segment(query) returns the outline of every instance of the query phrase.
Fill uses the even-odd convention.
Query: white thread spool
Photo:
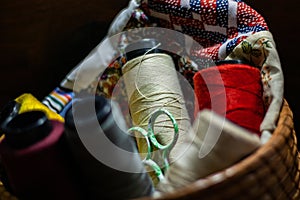
[[[179,136],[176,144],[170,153],[169,161],[171,163],[181,156],[182,152],[177,150],[177,146],[185,140],[188,130],[191,126],[190,121],[179,82],[174,64],[171,56],[163,53],[154,53],[150,54],[146,54],[133,59],[126,63],[123,68],[123,76],[129,101],[129,107],[134,126],[138,126],[147,130],[147,123],[152,113],[159,108],[165,108],[172,114],[178,123],[179,131]],[[173,137],[174,130],[167,116],[160,116],[155,124],[155,133],[160,133],[156,137],[161,144],[169,144]],[[137,141],[140,152],[146,152],[146,144],[144,140],[137,138]]]
[[[210,110],[204,109],[198,113],[190,131],[191,132],[186,142],[179,145],[178,148],[186,149],[185,154],[172,165],[165,175],[166,177],[157,187],[157,191],[154,195],[157,197],[164,193],[172,192],[179,188],[181,188],[198,180],[228,167],[241,160],[259,148],[261,144],[258,136],[224,118]],[[208,137],[212,140],[218,141],[217,142],[211,151],[207,155],[203,156],[201,154],[201,148],[207,148],[204,146],[210,145],[209,142],[205,143],[205,137]],[[217,173],[216,178],[220,177]]]

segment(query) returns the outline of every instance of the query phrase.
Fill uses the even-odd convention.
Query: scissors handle
[[[178,139],[178,125],[175,118],[173,116],[168,110],[162,108],[157,110],[151,115],[151,116],[148,123],[148,136],[150,140],[152,145],[158,149],[162,151],[162,158],[164,159],[164,163],[165,169],[166,171],[169,167],[169,155],[171,150],[172,150],[176,143]],[[172,123],[174,129],[174,133],[173,138],[170,143],[163,145],[165,144],[162,144],[158,141],[154,132],[154,128],[156,119],[163,114],[164,114],[168,116]]]
[[[178,125],[175,119],[171,113],[165,109],[159,109],[155,111],[151,116],[148,123],[148,135],[150,139],[150,140],[155,147],[162,150],[169,149],[171,150],[174,146],[175,145],[178,138]],[[167,115],[170,119],[174,128],[174,133],[173,140],[168,144],[164,145],[159,143],[156,138],[154,131],[155,122],[157,118],[158,117],[163,114]]]
[[[139,132],[143,137],[144,135],[147,145],[147,152],[146,156],[142,161],[144,164],[150,166],[154,171],[156,176],[159,180],[160,181],[164,179],[163,171],[162,170],[156,162],[151,159],[152,152],[152,148],[150,144],[149,137],[148,139],[148,134],[145,129],[144,129],[140,127],[133,127],[129,129],[128,132]]]
[[[128,130],[128,132],[134,132],[134,131],[138,132],[145,138],[147,145],[147,152],[146,156],[143,161],[143,163],[151,167],[155,172],[159,180],[161,180],[164,178],[162,169],[159,166],[154,160],[152,160],[153,147],[157,148],[158,150],[162,152],[162,157],[164,165],[164,171],[166,171],[169,167],[169,154],[172,149],[175,145],[177,141],[178,137],[178,125],[175,119],[171,113],[165,109],[159,109],[155,111],[154,111],[150,118],[148,122],[148,131],[140,127],[133,127]],[[164,145],[160,143],[159,142],[156,138],[154,131],[155,122],[158,117],[158,116],[162,115],[163,114],[167,115],[170,119],[173,125],[174,129],[174,135],[172,141],[169,143]]]

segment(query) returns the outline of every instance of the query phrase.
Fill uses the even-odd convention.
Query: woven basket
[[[278,125],[271,138],[268,142],[254,153],[240,162],[224,170],[197,181],[175,192],[163,196],[158,199],[171,199],[175,200],[188,199],[207,199],[211,200],[218,199],[229,199],[231,200],[236,199],[240,200],[245,199],[249,200],[260,199],[278,199],[282,200],[293,199],[300,199],[300,177],[299,155],[297,147],[297,140],[293,124],[293,115],[287,102],[284,101],[279,120]],[[18,199],[8,193],[1,184],[0,189],[0,200],[14,200]],[[138,199],[141,200],[151,200],[154,198],[148,197]]]
[[[297,138],[294,130],[293,115],[287,102],[284,101],[277,127],[269,141],[255,152],[240,162],[224,170],[197,181],[173,193],[165,195],[158,199],[174,199],[178,200],[185,199],[210,199],[208,200],[221,199],[236,199],[240,200],[245,199],[249,200],[260,199],[278,199],[282,200],[293,199],[300,199],[300,177],[299,155],[297,147]],[[149,200],[153,198],[143,198],[139,200]]]

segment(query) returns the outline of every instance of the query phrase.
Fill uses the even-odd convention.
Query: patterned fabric
[[[102,95],[108,98],[110,98],[111,97],[115,86],[122,75],[121,71],[121,67],[125,64],[126,60],[126,59],[123,55],[118,59],[117,59],[112,63],[108,67],[104,72],[100,78],[97,90],[98,91],[100,92],[98,94]]]
[[[181,57],[174,57],[175,64],[178,71],[193,85],[192,77],[200,69],[209,67],[215,64],[214,61],[223,60],[232,52],[234,48],[252,34],[268,29],[267,25],[263,17],[249,6],[240,0],[142,0],[140,6],[134,10],[127,24],[124,28],[125,33],[121,34],[119,50],[119,58],[112,62],[107,68],[104,73],[100,74],[96,79],[91,78],[90,85],[82,90],[86,92],[105,96],[109,98],[111,97],[116,83],[122,75],[120,70],[126,62],[126,58],[123,47],[139,38],[135,38],[136,28],[149,27],[161,27],[176,30],[192,37],[194,40],[189,52],[184,52],[184,38],[177,38],[167,37],[166,45],[172,46],[172,49],[176,49]],[[66,103],[56,96],[62,96],[56,90],[62,90],[57,88],[43,100],[43,103],[53,110],[58,113],[62,111]]]
[[[141,4],[140,8],[134,10],[132,16],[124,30],[127,31],[123,39],[120,43],[130,43],[135,41],[136,30],[134,30],[131,36],[131,29],[146,27],[160,27],[167,28],[179,31],[192,37],[195,42],[189,52],[178,60],[175,64],[179,72],[193,85],[192,78],[195,73],[200,69],[210,67],[216,61],[225,59],[228,54],[230,54],[235,47],[250,35],[263,30],[268,30],[267,24],[262,16],[242,1],[234,0],[144,0]],[[174,49],[177,48],[179,52],[184,52],[183,48],[184,44],[177,44],[179,38],[171,38],[165,37],[169,40],[165,42]],[[101,78],[97,93],[103,93],[109,97],[109,92],[104,90],[112,90],[103,88],[103,83],[107,83],[108,76],[104,73]],[[117,61],[119,67],[121,68],[125,62],[121,62]],[[113,84],[105,84],[112,88]],[[109,70],[109,76],[112,76],[111,70]],[[120,52],[121,57],[126,57]],[[120,76],[119,71],[116,76]],[[192,66],[190,62],[194,62]]]
[[[193,60],[198,61],[201,67],[205,67],[207,59],[212,59],[213,61],[222,60],[233,50],[235,46],[248,36],[256,32],[264,30],[269,30],[263,17],[250,7],[243,2],[231,0],[150,0],[146,0],[142,2],[142,8],[148,17],[158,22],[158,26],[179,31],[190,36],[203,47],[202,49],[192,48],[190,54]]]
[[[71,101],[74,96],[74,94],[72,91],[61,89],[63,88],[57,87],[47,96],[46,96],[42,102],[44,104],[50,109],[55,112],[58,113],[60,113],[67,104]]]

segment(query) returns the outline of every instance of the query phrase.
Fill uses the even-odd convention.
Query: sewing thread
[[[194,81],[195,95],[199,104],[199,109],[201,110],[205,108],[214,110],[217,113],[227,118],[233,122],[259,135],[261,134],[259,128],[265,114],[265,110],[262,95],[263,95],[260,72],[257,68],[244,64],[222,64],[224,65],[217,66],[202,70],[195,74]],[[222,105],[225,100],[226,107],[216,106],[212,108],[212,102],[215,105]],[[214,77],[221,75],[222,79],[218,80]],[[195,113],[196,115],[198,111],[196,107]],[[225,96],[227,98],[219,98]]]
[[[129,102],[129,107],[134,126],[135,125],[143,128],[147,128],[147,124],[149,119],[156,109],[163,108],[169,111],[174,117],[178,124],[179,130],[179,135],[177,143],[170,153],[170,163],[176,160],[183,152],[177,151],[176,147],[178,144],[183,142],[190,127],[190,120],[185,105],[185,103],[177,75],[173,60],[169,55],[162,53],[155,53],[149,54],[145,53],[145,54],[129,61],[123,67],[123,75]],[[167,116],[162,116],[155,122],[155,134],[158,141],[162,144],[168,144],[172,141],[173,135],[173,127]],[[137,143],[140,152],[147,152],[147,146],[146,142],[137,136]]]

